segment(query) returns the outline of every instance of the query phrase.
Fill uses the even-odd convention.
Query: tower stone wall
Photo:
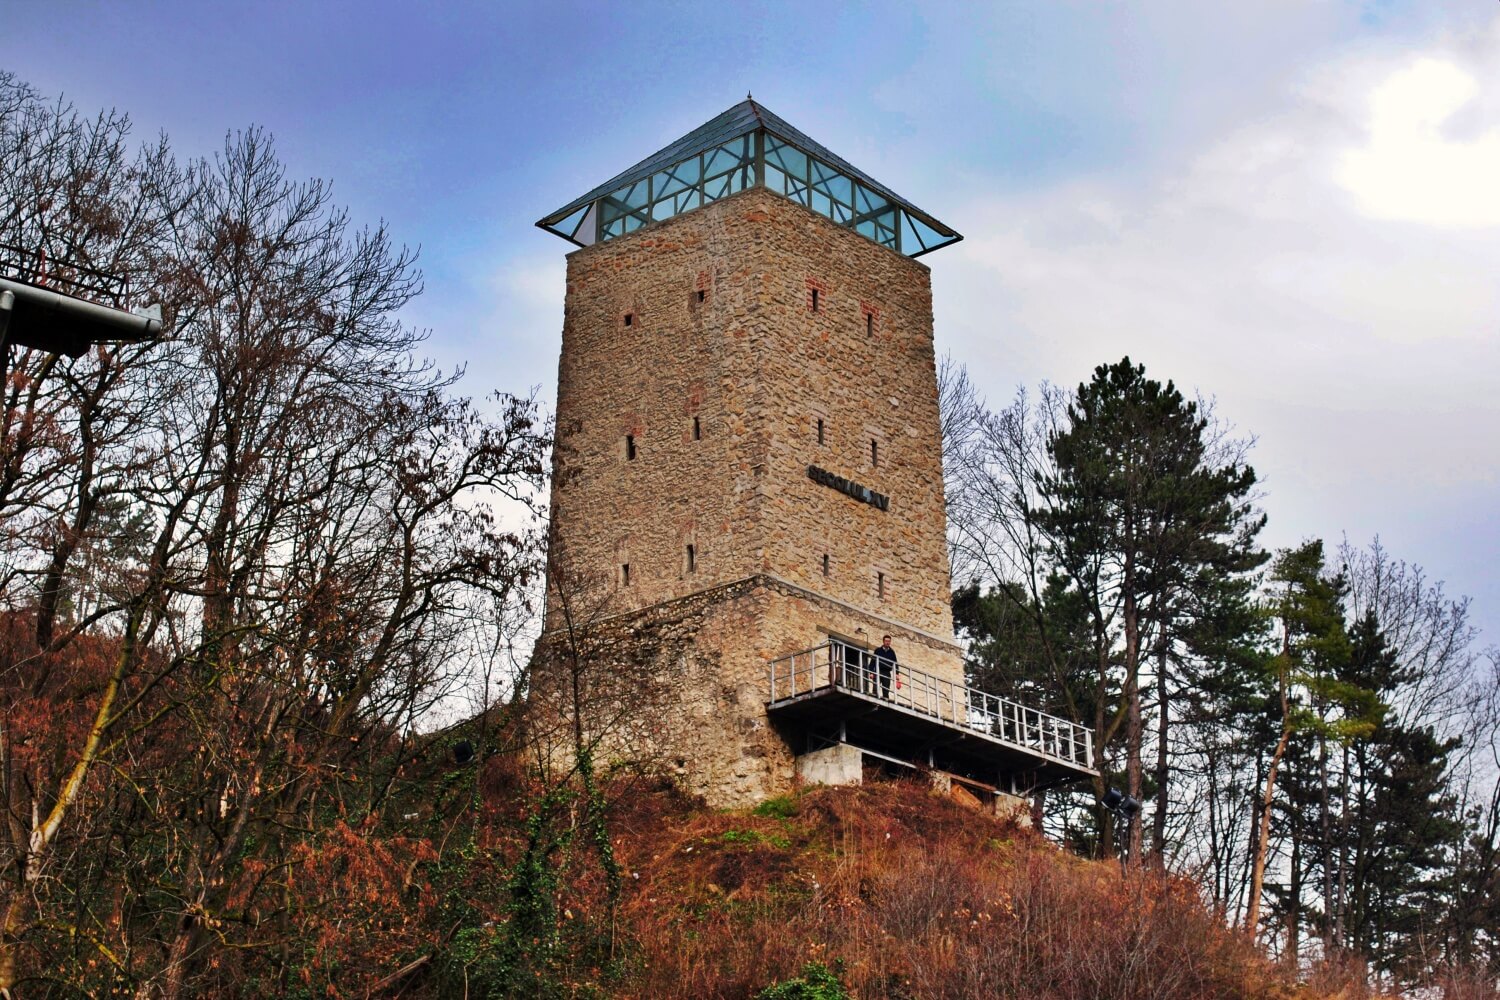
[[[961,682],[961,659],[952,634],[929,274],[926,267],[763,188],[751,188],[697,210],[570,254],[558,394],[552,564],[541,663],[568,632],[608,638],[593,651],[649,646],[654,692],[642,740],[659,762],[678,770],[686,787],[723,806],[750,802],[791,786],[796,752],[766,721],[767,663],[835,636],[873,644],[889,631],[904,665]],[[854,483],[889,500],[871,504],[829,484]]]

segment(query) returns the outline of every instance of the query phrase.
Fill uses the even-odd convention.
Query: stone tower
[[[569,255],[557,408],[557,455],[552,494],[553,547],[543,648],[565,633],[589,633],[592,663],[649,645],[639,669],[658,692],[632,721],[690,789],[723,806],[785,792],[807,753],[805,773],[852,781],[869,761],[919,756],[924,740],[907,739],[900,713],[940,718],[946,689],[952,723],[967,719],[961,657],[952,629],[929,271],[916,257],[961,237],[749,99],[538,223],[582,247]],[[891,722],[850,750],[849,704],[804,696],[821,693],[870,702]],[[905,683],[882,690],[868,649],[891,635]],[[772,709],[789,698],[800,706],[782,719]],[[1004,776],[981,763],[982,776],[997,784]]]

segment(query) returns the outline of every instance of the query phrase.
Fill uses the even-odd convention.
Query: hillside
[[[524,877],[526,851],[520,839],[467,853],[464,865],[434,864],[434,890],[462,899],[460,927],[446,945],[396,990],[412,995],[503,995],[657,998],[753,998],[771,985],[828,970],[857,998],[963,998],[1001,996],[1048,998],[1235,998],[1337,995],[1291,984],[1287,975],[1202,905],[1196,887],[1182,879],[1122,876],[1119,866],[1073,858],[1028,830],[994,821],[906,781],[857,788],[818,788],[765,803],[752,811],[716,812],[696,808],[667,792],[634,790],[613,809],[610,838],[621,875],[620,903],[612,921],[606,903],[607,869],[582,828],[563,837],[540,878]],[[838,997],[836,989],[790,985],[769,996]],[[523,885],[549,889],[557,906],[525,907]],[[513,921],[534,922],[530,934],[515,938]],[[358,995],[346,981],[331,985],[339,995]]]

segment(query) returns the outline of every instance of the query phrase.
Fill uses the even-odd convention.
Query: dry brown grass
[[[767,983],[793,975],[806,961],[840,962],[851,991],[860,998],[921,998],[1034,997],[1060,1000],[1319,997],[1337,994],[1297,987],[1240,934],[1228,930],[1187,881],[1148,875],[1124,877],[1117,865],[1074,859],[1031,833],[969,811],[910,783],[890,783],[857,788],[813,790],[797,798],[784,815],[679,812],[654,822],[642,815],[624,820],[619,854],[632,878],[621,918],[637,962],[618,995],[645,998],[748,998]]]

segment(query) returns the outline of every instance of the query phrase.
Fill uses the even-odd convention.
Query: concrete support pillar
[[[833,746],[801,755],[796,758],[797,776],[804,782],[811,784],[838,785],[862,785],[862,754],[859,749],[848,744],[841,743]]]
[[[1030,804],[1029,800],[1024,797],[1009,794],[1002,792],[997,792],[994,798],[994,813],[997,818],[1005,819],[1010,818],[1020,826],[1027,828],[1032,827]]]

